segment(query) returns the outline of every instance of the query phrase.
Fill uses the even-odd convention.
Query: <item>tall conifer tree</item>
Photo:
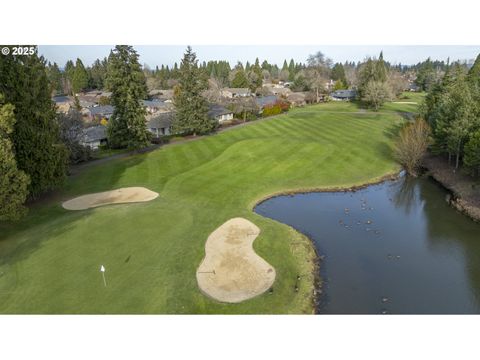
[[[117,45],[110,55],[108,61],[106,82],[108,87],[112,92],[111,103],[114,107],[114,111],[109,121],[107,129],[107,133],[109,144],[112,148],[125,148],[138,149],[146,146],[149,142],[149,135],[146,125],[146,113],[141,100],[146,98],[147,94],[146,80],[140,64],[138,60],[139,56],[132,46],[122,45]]]
[[[45,191],[53,188],[61,184],[65,177],[68,158],[68,151],[61,142],[58,125],[56,119],[55,106],[51,99],[50,85],[46,72],[44,59],[35,54],[27,56],[0,56],[0,92],[5,96],[5,103],[13,104],[16,121],[12,137],[17,164],[19,169],[23,170],[30,178],[29,192],[31,197],[35,197]]]
[[[207,85],[206,79],[203,72],[198,66],[198,61],[195,54],[189,46],[182,60],[179,70],[178,84],[174,93],[174,102],[176,109],[176,113],[173,128],[175,132],[187,134],[204,134],[212,132],[217,127],[217,122],[209,118],[208,113],[208,105],[206,100],[202,95],[202,91],[206,89]]]

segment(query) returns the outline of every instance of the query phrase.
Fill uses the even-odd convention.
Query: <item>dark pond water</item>
[[[309,236],[314,242],[320,255],[324,256],[320,271],[324,282],[318,312],[329,314],[378,314],[383,313],[406,314],[455,314],[480,313],[480,225],[454,210],[446,201],[447,192],[429,178],[414,179],[402,176],[399,180],[386,182],[354,192],[314,193],[275,197],[260,204],[254,209],[257,213],[289,225]]]

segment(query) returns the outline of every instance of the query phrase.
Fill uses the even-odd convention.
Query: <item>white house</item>
[[[92,150],[96,150],[102,145],[107,145],[107,140],[106,127],[101,125],[90,127],[83,130],[80,142],[81,145],[90,147]]]
[[[159,99],[155,99],[153,100],[142,100],[142,103],[148,113],[153,114],[154,114],[160,111],[170,111],[171,104],[169,104],[164,101],[158,100]]]
[[[233,120],[234,116],[233,112],[219,105],[210,105],[210,107],[208,113],[209,117],[214,119],[216,120],[220,123],[225,122],[223,121]]]
[[[225,98],[229,98],[246,97],[252,96],[250,89],[246,88],[225,88],[221,90],[221,96]]]
[[[157,138],[164,136],[170,135],[172,133],[171,128],[174,116],[173,110],[168,112],[162,112],[150,117],[149,120],[147,117],[147,129]]]

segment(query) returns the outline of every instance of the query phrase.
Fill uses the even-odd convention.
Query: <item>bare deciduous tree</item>
[[[399,96],[406,90],[408,86],[408,82],[406,78],[399,72],[395,70],[391,69],[390,70],[388,74],[387,82],[391,89],[394,96],[398,97]]]
[[[218,103],[222,100],[221,93],[222,86],[218,80],[211,77],[208,81],[208,89],[203,92],[203,94],[207,100],[211,103]]]
[[[429,144],[430,132],[431,132],[430,127],[426,121],[421,118],[417,118],[414,122],[408,123],[400,132],[395,148],[395,156],[400,163],[404,166],[406,171],[411,175],[416,176],[421,161],[426,151]]]
[[[257,114],[260,110],[258,105],[254,98],[250,97],[241,97],[243,98],[238,98],[234,100],[233,105],[233,110],[235,114],[239,114],[243,117],[244,123],[247,119],[247,115],[248,113],[253,114]]]
[[[363,93],[362,100],[375,111],[378,111],[381,106],[387,101],[391,99],[392,95],[391,94],[391,90],[387,83],[378,81],[370,81],[365,85]]]

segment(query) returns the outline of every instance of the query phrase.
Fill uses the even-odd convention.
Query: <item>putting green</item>
[[[333,103],[295,109],[286,114],[185,143],[165,146],[153,152],[114,160],[100,165],[92,165],[68,180],[58,197],[44,200],[31,207],[28,216],[16,224],[0,223],[0,308],[1,313],[309,313],[313,310],[312,301],[314,281],[315,254],[311,243],[306,237],[287,226],[253,213],[252,208],[261,199],[279,192],[354,185],[371,181],[399,168],[392,157],[391,146],[396,129],[403,121],[394,103],[380,113],[362,112],[352,103]],[[199,289],[196,277],[197,268],[205,256],[205,241],[214,230],[233,217],[242,217],[254,223],[261,231],[253,244],[254,251],[276,270],[276,276],[272,291],[239,303],[226,304],[207,297]],[[88,211],[70,211],[63,209],[57,198],[64,199],[131,186],[145,187],[161,195],[162,201],[155,201],[94,208]],[[105,266],[106,288],[99,271],[100,264]],[[297,285],[297,275],[302,275],[301,280]]]

